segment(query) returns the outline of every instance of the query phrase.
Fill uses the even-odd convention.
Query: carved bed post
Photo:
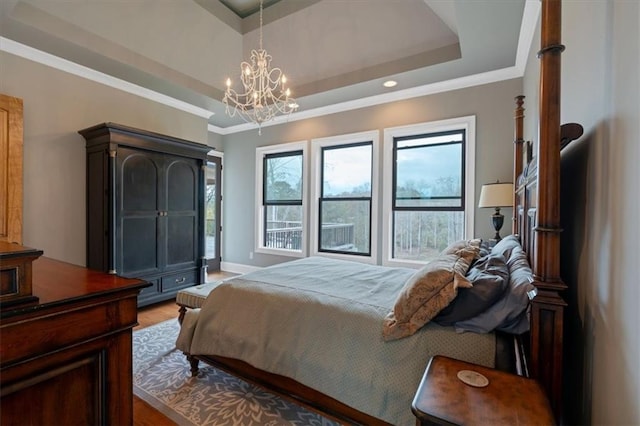
[[[532,303],[531,318],[532,323],[531,342],[532,376],[539,380],[547,392],[557,420],[561,423],[562,397],[563,310],[566,304],[558,292],[567,289],[560,276],[560,146],[561,137],[560,120],[560,108],[561,52],[565,49],[561,42],[561,0],[542,0],[541,33],[541,50],[537,53],[541,61],[540,69],[539,130],[540,137],[537,148],[537,167],[538,179],[536,203],[536,218],[534,231],[535,249],[531,256],[535,283],[539,291]]]
[[[523,105],[525,96],[520,95],[515,98],[517,107],[516,108],[514,116],[515,121],[514,150],[514,188],[518,188],[518,179],[523,171],[523,146],[524,142],[523,135],[523,131],[524,109]],[[519,195],[514,191],[513,208],[512,229],[512,233],[515,234],[519,233],[517,205],[519,205]]]

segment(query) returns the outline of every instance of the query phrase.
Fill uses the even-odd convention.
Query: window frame
[[[310,216],[310,240],[311,246],[310,253],[315,256],[323,256],[372,264],[376,264],[378,259],[378,219],[380,162],[379,147],[379,131],[375,130],[315,139],[311,139],[311,185],[310,198],[313,204]],[[370,229],[369,254],[319,251],[320,226],[320,198],[323,194],[323,181],[322,158],[323,149],[354,146],[371,142],[371,182]]]
[[[255,167],[256,173],[255,177],[256,181],[255,190],[256,206],[255,219],[255,245],[254,250],[256,253],[295,257],[306,257],[308,253],[308,184],[309,180],[308,153],[308,141],[299,141],[256,148],[256,160]],[[263,238],[266,231],[264,223],[265,219],[265,210],[268,206],[264,204],[264,198],[266,190],[264,178],[265,168],[265,159],[269,156],[286,156],[287,153],[295,153],[301,151],[302,159],[302,190],[301,197],[302,219],[301,230],[302,228],[301,246],[300,250],[281,248],[265,247]]]
[[[462,208],[447,208],[442,210],[451,211],[463,211],[465,216],[464,223],[464,238],[474,234],[475,201],[475,148],[476,144],[475,116],[462,117],[384,129],[383,154],[383,200],[382,217],[385,218],[382,223],[382,265],[420,268],[427,262],[422,262],[393,258],[394,230],[394,214],[396,169],[394,164],[396,157],[394,146],[395,139],[421,135],[429,135],[461,130],[465,130],[465,139],[463,147],[463,172],[464,176],[462,197],[464,201]]]

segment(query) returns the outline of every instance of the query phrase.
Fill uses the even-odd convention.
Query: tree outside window
[[[319,203],[319,211],[320,223],[318,246],[319,252],[328,252],[363,255],[369,256],[371,252],[371,216],[372,194],[371,184],[372,176],[372,142],[324,147],[321,151],[321,179],[322,185]]]
[[[294,151],[264,155],[263,175],[263,206],[264,210],[263,217],[264,222],[263,226],[262,247],[295,250],[302,250],[303,216],[302,208],[303,200],[303,151]]]
[[[425,262],[432,259],[451,243],[464,237],[465,151],[465,130],[453,131],[393,138],[393,154],[394,160],[392,213],[393,217],[392,232],[393,236],[392,257],[396,259]]]

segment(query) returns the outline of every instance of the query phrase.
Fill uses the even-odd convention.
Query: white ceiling
[[[535,0],[265,0],[263,46],[273,57],[272,65],[284,70],[300,108],[289,120],[425,94],[431,92],[519,76],[537,17],[539,5]],[[223,134],[247,128],[240,120],[227,118],[221,101],[226,77],[238,80],[240,64],[259,43],[259,13],[253,13],[258,0],[58,0],[0,0],[0,50],[45,52],[95,71],[99,75],[195,108],[209,118],[210,128]],[[390,90],[381,84],[390,78],[398,81],[398,85]],[[239,7],[238,15],[222,3]]]

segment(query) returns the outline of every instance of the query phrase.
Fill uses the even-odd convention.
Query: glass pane
[[[425,207],[429,208],[436,207],[444,207],[448,208],[457,207],[462,207],[462,202],[461,198],[434,198],[430,199],[396,199],[396,207],[416,207],[414,208]]]
[[[464,212],[425,212],[421,211],[411,212],[402,211],[394,213],[394,259],[417,261],[428,261],[434,258],[451,243],[464,238]]]
[[[463,142],[463,131],[459,131],[454,133],[435,135],[437,134],[429,134],[421,136],[398,140],[397,145],[398,148],[414,147],[428,145],[449,143],[450,142]]]
[[[370,254],[370,200],[329,201],[325,200],[321,202],[321,213],[320,250],[331,251],[351,252],[363,254]]]
[[[432,207],[436,206],[461,207],[462,187],[462,143],[457,143],[442,145],[425,145],[397,150],[396,177],[396,206],[413,206]]]
[[[265,196],[265,203],[277,201],[293,201],[302,199],[302,172],[303,160],[301,152],[290,155],[266,156],[265,167],[265,183],[266,187]]]
[[[371,197],[372,157],[372,144],[361,145],[339,148],[325,149],[323,152],[323,181],[322,198],[343,197]]]
[[[216,202],[217,184],[216,180],[217,172],[217,163],[209,162],[205,170],[206,187],[205,200],[205,218],[206,222],[205,231],[205,257],[211,259],[216,257],[216,233],[218,227],[216,223]]]
[[[302,206],[298,205],[273,205],[265,207],[265,233],[263,247],[276,248],[302,251]]]

